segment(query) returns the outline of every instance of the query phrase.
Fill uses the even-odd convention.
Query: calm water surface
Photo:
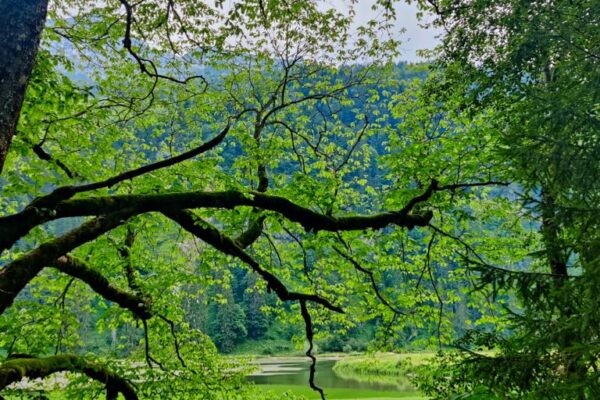
[[[339,388],[384,391],[401,391],[406,392],[415,391],[415,389],[406,377],[392,377],[384,376],[379,379],[364,380],[364,377],[358,377],[340,376],[332,369],[336,361],[329,360],[317,361],[317,367],[315,377],[315,383],[324,388]],[[294,362],[261,361],[259,364],[261,369],[247,378],[257,384],[286,385],[307,385],[309,377],[309,362],[292,361]]]

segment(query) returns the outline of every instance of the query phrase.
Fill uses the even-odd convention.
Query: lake
[[[406,377],[399,377],[383,376],[379,377],[349,376],[343,376],[332,369],[336,360],[327,359],[318,361],[315,379],[315,383],[324,389],[328,398],[335,399],[381,399],[406,398],[416,399],[422,398]],[[318,398],[317,394],[311,391],[308,385],[309,373],[309,360],[285,358],[279,359],[274,358],[270,359],[261,359],[256,362],[260,369],[247,378],[258,385],[265,385],[265,389],[273,389],[278,392],[289,390],[297,394],[303,394],[310,398]]]

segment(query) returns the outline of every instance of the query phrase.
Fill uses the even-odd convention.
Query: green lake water
[[[317,361],[317,369],[315,377],[315,383],[324,389],[328,398],[335,399],[391,399],[395,398],[416,399],[422,398],[406,377],[397,377],[383,376],[379,377],[347,376],[340,375],[333,370],[335,361],[331,360]],[[247,378],[258,385],[264,385],[265,390],[273,390],[280,393],[288,390],[298,394],[302,394],[310,398],[318,398],[318,394],[310,390],[308,385],[309,373],[309,362],[291,361],[280,362],[274,359],[273,361],[260,361],[260,370]]]

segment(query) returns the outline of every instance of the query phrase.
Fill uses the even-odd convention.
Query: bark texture
[[[19,213],[0,218],[0,251],[10,248],[18,239],[26,234],[34,227],[48,221],[60,218],[90,216],[115,213],[125,209],[132,210],[131,215],[152,212],[168,212],[186,209],[205,208],[219,208],[232,209],[236,207],[247,206],[279,213],[291,221],[299,223],[306,231],[341,231],[375,229],[381,229],[389,225],[394,225],[411,229],[417,226],[427,226],[433,215],[431,211],[413,212],[414,206],[429,199],[434,191],[428,189],[425,193],[414,198],[401,210],[370,215],[342,216],[338,217],[321,214],[292,202],[286,198],[259,193],[245,193],[237,191],[209,192],[188,192],[156,194],[99,196],[58,201],[44,199],[35,201]],[[69,191],[66,186],[64,192]]]
[[[1,172],[13,137],[15,133],[28,82],[33,68],[46,18],[48,2],[47,0],[0,0],[0,37],[4,39],[0,47],[0,174]]]
[[[106,398],[109,400],[116,400],[120,392],[126,400],[137,400],[138,398],[132,385],[124,379],[113,372],[99,365],[86,360],[78,356],[65,354],[46,358],[22,358],[10,359],[4,362],[0,367],[0,390],[13,383],[18,382],[24,378],[44,378],[55,373],[64,371],[75,372],[84,374],[93,379],[106,385]]]
[[[16,259],[0,269],[0,315],[10,306],[19,293],[44,267],[55,264],[57,259],[74,249],[94,239],[123,223],[127,216],[123,214],[99,217],[89,221],[60,237],[42,244],[33,250]]]
[[[147,298],[136,293],[132,293],[121,289],[112,284],[108,279],[85,263],[85,262],[70,255],[60,256],[55,262],[50,264],[50,266],[68,275],[78,279],[86,283],[93,290],[105,299],[116,303],[123,308],[130,310],[134,315],[143,320],[151,318],[153,314],[150,300]]]

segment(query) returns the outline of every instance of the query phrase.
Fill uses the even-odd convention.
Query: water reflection
[[[414,387],[406,377],[386,376],[361,376],[340,374],[333,370],[335,360],[318,361],[315,379],[316,384],[324,388],[337,388],[371,390],[380,391],[416,391]],[[260,369],[247,378],[257,384],[286,385],[307,385],[309,377],[309,366],[308,362],[293,361],[295,362],[259,361]]]

